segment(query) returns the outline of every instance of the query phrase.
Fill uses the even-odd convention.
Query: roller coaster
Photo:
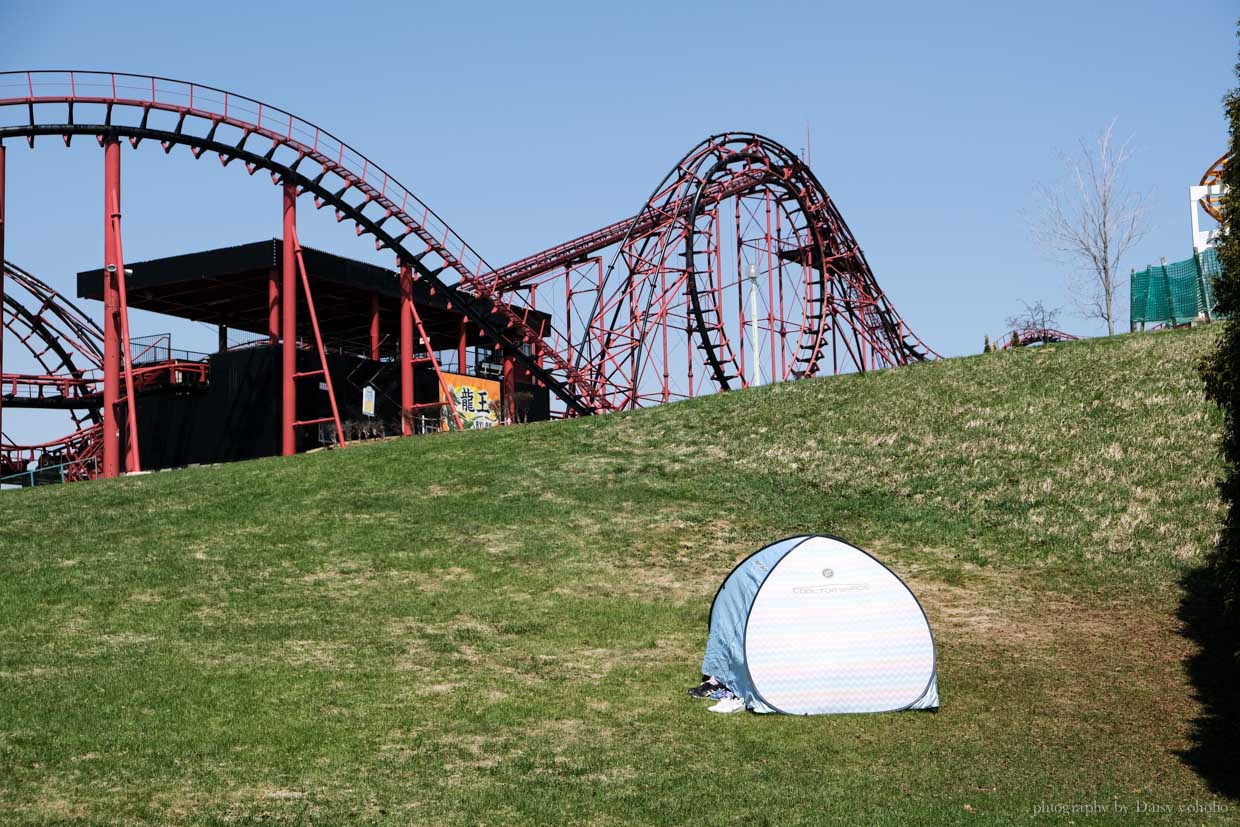
[[[5,142],[96,140],[105,151],[105,320],[101,327],[43,282],[5,261],[4,326],[39,362],[41,374],[4,373],[0,408],[55,400],[73,415],[74,433],[52,444],[23,446],[0,440],[0,466],[8,472],[60,457],[74,479],[138,470],[136,418],[124,412],[153,370],[190,370],[187,364],[136,365],[131,347],[120,231],[120,148],[150,146],[169,154],[176,148],[267,175],[284,192],[286,262],[294,262],[296,204],[303,196],[395,256],[403,281],[422,281],[468,317],[511,360],[552,393],[560,416],[577,416],[617,411],[776,381],[909,364],[938,356],[906,324],[884,293],[855,238],[822,184],[802,159],[774,140],[746,131],[712,135],[677,161],[635,215],[504,266],[492,266],[424,202],[387,171],[331,133],[283,109],[211,86],[159,77],[94,71],[0,72],[0,259],[3,253]],[[291,265],[283,288],[286,297],[297,290]],[[120,429],[130,429],[125,458],[120,458]],[[302,375],[286,368],[286,386]],[[287,431],[303,424],[286,415]]]
[[[1079,337],[1056,329],[1048,328],[1025,328],[1011,331],[1004,339],[1001,350],[1006,350],[1018,347],[1026,347],[1035,345],[1052,344],[1078,340]]]

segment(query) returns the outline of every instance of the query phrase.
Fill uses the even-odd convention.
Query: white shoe
[[[713,706],[709,707],[709,711],[724,714],[730,714],[741,710],[745,708],[744,702],[738,698],[728,698],[720,701]]]

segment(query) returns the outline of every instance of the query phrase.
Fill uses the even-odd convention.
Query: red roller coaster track
[[[1216,160],[1203,175],[1200,181],[1200,186],[1220,186],[1222,182],[1223,171],[1230,158],[1230,152]],[[1221,193],[1207,195],[1200,199],[1201,206],[1210,217],[1221,224],[1223,220],[1221,209]]]
[[[261,169],[270,172],[274,183],[296,185],[298,194],[311,193],[316,207],[333,206],[338,221],[352,220],[359,235],[373,235],[377,249],[389,249],[414,267],[419,276],[452,299],[458,296],[443,271],[453,271],[460,282],[490,270],[481,257],[425,204],[387,172],[330,133],[286,111],[240,95],[198,84],[164,78],[116,73],[67,71],[0,72],[0,139],[24,137],[32,148],[39,136],[60,136],[68,146],[74,137],[126,138],[135,149],[145,140],[157,141],[167,154],[176,146],[187,146],[196,159],[211,153],[225,166],[238,159],[251,175]],[[464,300],[452,301],[563,400],[573,413],[587,414],[603,408],[581,374],[550,348],[513,305],[484,291],[478,295],[489,300],[489,314]]]
[[[295,196],[310,193],[317,208],[329,206],[402,264],[439,291],[554,394],[569,416],[603,412],[821,372],[829,354],[833,371],[901,365],[935,356],[904,323],[879,286],[859,246],[820,182],[798,157],[774,141],[752,133],[725,133],[706,139],[681,159],[635,216],[503,267],[493,268],[421,200],[382,168],[332,134],[282,109],[216,88],[166,78],[106,72],[25,71],[0,73],[0,153],[5,139],[24,138],[32,148],[40,137],[92,136],[108,147],[125,138],[134,149],[147,142],[169,152],[182,145],[196,157],[216,156],[224,167],[238,160],[251,175],[262,169]],[[554,319],[551,329],[534,328],[526,311],[541,301]],[[112,239],[119,260],[119,206]]]
[[[103,330],[78,307],[41,280],[11,262],[4,262],[5,290],[3,294],[4,330],[21,346],[38,370],[32,373],[0,372],[0,395],[6,408],[66,411],[74,429],[64,437],[37,444],[19,444],[9,440],[0,441],[0,477],[25,471],[28,464],[57,465],[64,480],[79,480],[98,476],[102,456]],[[206,380],[207,366],[203,362],[161,357],[160,341],[133,346],[133,383],[139,391],[175,375],[178,383]]]
[[[1000,349],[1006,350],[1017,346],[1022,347],[1038,344],[1051,344],[1079,340],[1077,336],[1059,330],[1047,328],[1029,328],[1011,332]]]
[[[39,370],[31,374],[0,373],[0,395],[8,407],[34,406],[66,409],[76,429],[70,435],[45,443],[24,445],[0,441],[0,477],[23,470],[30,463],[65,465],[67,479],[85,479],[96,475],[101,445],[99,438],[101,427],[99,381],[102,364],[103,333],[99,326],[47,284],[10,262],[4,262],[3,330],[22,346]]]
[[[923,360],[935,355],[904,323],[879,286],[857,242],[817,178],[799,158],[776,142],[753,133],[724,133],[705,140],[681,159],[635,216],[466,281],[467,289],[510,295],[517,289],[554,297],[555,316],[564,322],[555,332],[554,347],[580,369],[610,408],[626,408],[752,384],[815,375],[830,350],[834,367],[863,370]]]

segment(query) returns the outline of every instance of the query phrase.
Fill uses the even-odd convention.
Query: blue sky
[[[121,4],[8,0],[0,5],[6,47],[1,68],[98,68],[164,75],[229,89],[280,106],[332,131],[402,179],[492,263],[505,262],[631,214],[681,154],[707,134],[727,130],[760,131],[798,150],[812,125],[813,166],[850,225],[894,304],[926,341],[947,356],[980,351],[983,334],[999,334],[1022,298],[1065,306],[1061,327],[1093,335],[1105,328],[1073,316],[1065,284],[1066,269],[1042,255],[1027,231],[1037,183],[1059,174],[1058,152],[1098,133],[1113,118],[1135,149],[1127,182],[1150,196],[1150,232],[1123,268],[1191,255],[1187,188],[1226,147],[1220,98],[1234,82],[1236,5],[1222,2],[978,4],[974,3],[375,3]],[[279,192],[260,176],[144,146],[124,156],[125,258],[136,260],[279,235]],[[68,149],[50,139],[33,149],[9,142],[6,256],[69,292],[74,272],[102,264],[102,152],[85,140]],[[305,243],[389,265],[348,229],[302,210]],[[177,331],[178,346],[211,348],[214,331],[138,315],[135,332]]]

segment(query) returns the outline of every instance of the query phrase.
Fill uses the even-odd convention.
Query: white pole
[[[757,266],[751,264],[749,270],[750,294],[750,321],[753,364],[753,376],[751,384],[755,386],[762,384],[759,329],[758,324],[758,302],[757,297],[758,281]]]

